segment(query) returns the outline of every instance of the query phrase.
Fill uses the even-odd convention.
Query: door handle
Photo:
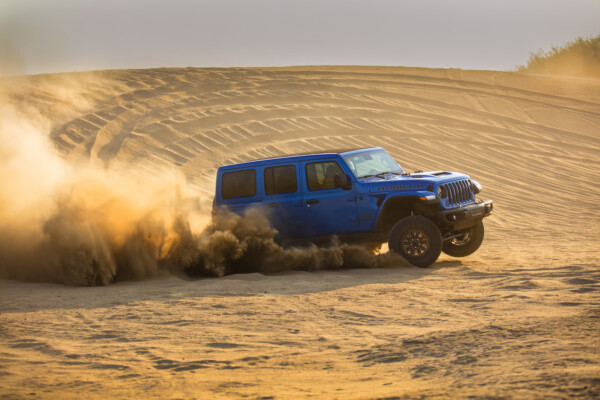
[[[317,199],[310,199],[306,201],[306,204],[315,204],[319,203],[319,200]]]
[[[280,204],[278,203],[268,203],[267,206],[269,208],[276,208],[280,207]]]

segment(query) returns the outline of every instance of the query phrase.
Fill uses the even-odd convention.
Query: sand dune
[[[600,80],[564,78],[503,72],[370,67],[296,67],[292,68],[158,69],[38,76],[12,86],[11,102],[38,107],[52,123],[47,133],[60,157],[70,165],[103,169],[122,168],[159,174],[166,169],[183,173],[202,209],[208,209],[212,199],[216,168],[224,164],[303,151],[352,146],[384,146],[406,170],[445,169],[466,172],[484,185],[484,197],[495,200],[495,214],[486,220],[486,241],[475,255],[461,260],[445,256],[429,270],[402,266],[381,269],[233,275],[228,277],[190,281],[174,277],[88,288],[0,280],[0,396],[16,398],[126,398],[354,398],[358,399],[443,397],[546,398],[594,398],[600,396],[600,354],[597,337],[600,312]],[[39,87],[50,81],[57,87],[91,75],[95,78],[77,93],[89,103],[71,102]]]
[[[333,147],[382,145],[407,169],[448,169],[466,171],[485,183],[487,196],[496,200],[505,220],[508,236],[514,236],[515,228],[528,229],[541,220],[543,232],[578,232],[587,222],[600,192],[597,170],[600,155],[598,95],[600,84],[594,80],[526,76],[512,73],[396,68],[332,68],[176,70],[116,71],[108,75],[126,86],[123,93],[98,106],[100,110],[73,120],[54,131],[51,137],[68,158],[83,158],[106,165],[116,161],[158,169],[161,164],[177,166],[200,187],[205,198],[211,198],[216,167],[228,163]],[[589,235],[600,233],[597,227]]]

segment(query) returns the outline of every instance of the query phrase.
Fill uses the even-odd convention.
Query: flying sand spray
[[[264,215],[256,211],[240,216],[232,213],[220,215],[211,221],[194,191],[190,188],[181,172],[176,169],[147,172],[112,162],[108,167],[69,161],[60,156],[49,137],[51,131],[65,122],[92,109],[119,91],[119,84],[94,73],[68,78],[60,75],[40,76],[4,82],[0,90],[0,154],[2,162],[0,204],[0,278],[60,283],[74,285],[105,285],[115,281],[147,279],[171,273],[218,276],[242,272],[263,272],[287,270],[311,270],[331,268],[363,268],[403,263],[400,257],[393,254],[373,255],[361,247],[334,243],[329,247],[283,248],[274,241],[275,234]],[[27,101],[31,99],[47,99],[32,103]]]

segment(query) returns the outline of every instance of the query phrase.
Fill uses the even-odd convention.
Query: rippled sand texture
[[[0,281],[0,398],[260,398],[264,399],[327,398],[354,399],[403,398],[600,398],[600,240],[600,81],[484,71],[438,70],[411,68],[307,67],[271,69],[158,69],[102,72],[113,82],[118,94],[100,97],[93,111],[55,127],[50,136],[64,158],[109,167],[114,163],[152,171],[176,165],[196,187],[203,205],[212,201],[216,168],[223,164],[323,149],[368,146],[384,146],[406,170],[445,169],[466,172],[484,185],[483,197],[495,200],[495,213],[485,221],[486,239],[479,252],[462,260],[444,256],[428,270],[409,267],[367,270],[250,274],[192,281],[172,278],[91,288]]]
[[[468,172],[485,184],[485,195],[496,200],[499,211],[491,221],[496,231],[514,237],[517,229],[543,235],[552,232],[559,236],[589,228],[588,236],[600,233],[600,228],[589,222],[591,214],[598,216],[600,141],[600,82],[592,80],[527,76],[523,74],[475,71],[384,68],[306,68],[276,69],[159,69],[109,72],[108,76],[120,82],[122,93],[99,105],[99,110],[71,121],[53,132],[53,139],[65,155],[74,159],[83,158],[106,166],[115,161],[155,168],[175,164],[203,188],[200,195],[212,200],[215,171],[219,165],[306,151],[359,146],[383,146],[408,170],[448,169]]]

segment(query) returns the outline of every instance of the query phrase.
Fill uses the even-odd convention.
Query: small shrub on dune
[[[563,46],[553,46],[551,50],[547,52],[540,50],[536,52],[532,52],[526,65],[517,66],[517,69],[522,72],[531,72],[535,73],[590,77],[600,77],[600,35],[594,38],[590,38],[586,39],[579,37]]]

